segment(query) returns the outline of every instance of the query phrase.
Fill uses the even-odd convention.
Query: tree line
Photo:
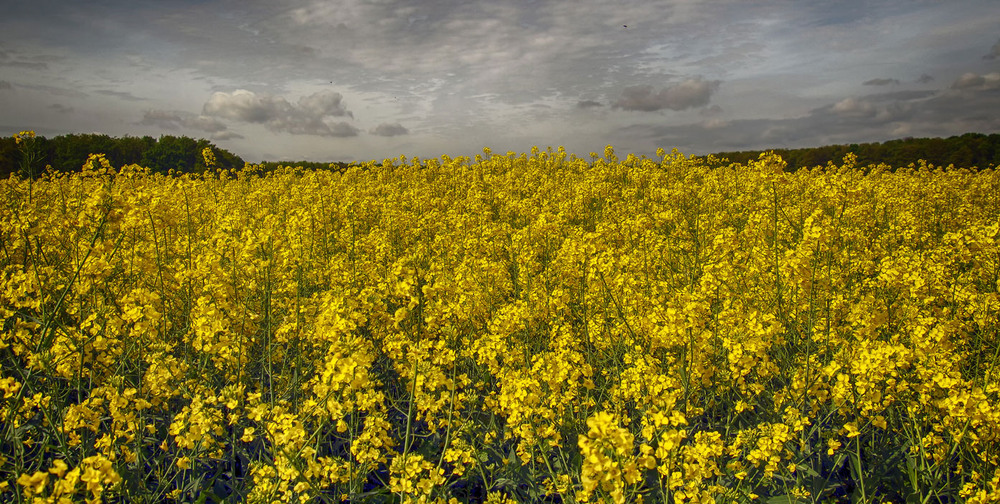
[[[216,158],[215,168],[240,169],[246,164],[242,158],[203,139],[193,139],[185,136],[137,137],[130,136],[114,137],[102,134],[67,134],[48,139],[40,136],[34,139],[38,156],[33,173],[42,173],[47,165],[57,171],[70,172],[79,171],[91,153],[103,153],[115,168],[134,163],[160,173],[201,173],[207,168],[201,151],[210,146]],[[794,149],[772,149],[787,162],[789,170],[840,163],[849,152],[857,156],[857,165],[862,167],[875,164],[885,164],[895,168],[904,167],[922,160],[934,165],[973,168],[1000,167],[1000,134],[968,133],[946,138],[908,138],[877,143],[846,144]],[[1,137],[0,142],[0,177],[5,178],[20,170],[21,153],[13,137]],[[345,169],[349,163],[339,162],[280,161],[262,163],[259,167],[267,172],[279,166],[300,166],[307,169]],[[727,162],[742,163],[757,159],[763,150],[717,152],[711,161],[720,164]]]
[[[114,137],[103,134],[69,134],[54,137],[50,139],[40,136],[33,138],[33,147],[38,155],[34,169],[35,174],[44,172],[46,166],[51,166],[53,170],[64,172],[78,172],[91,154],[102,153],[115,168],[135,163],[156,172],[201,173],[207,169],[202,152],[206,147],[211,148],[215,157],[215,168],[238,169],[244,167],[244,160],[239,156],[219,147],[204,139],[197,140],[184,136],[162,136],[158,139],[149,136],[137,137],[130,136]],[[5,178],[19,171],[22,155],[14,137],[2,137],[0,141],[0,177]]]
[[[280,167],[299,167],[308,170],[330,170],[344,172],[352,163],[338,161],[334,162],[295,161],[266,161],[260,164],[260,168],[264,172],[274,171]]]
[[[857,156],[857,166],[884,164],[897,169],[923,161],[938,166],[952,165],[962,168],[984,168],[1000,166],[1000,134],[967,133],[962,135],[945,138],[907,138],[877,143],[848,144],[796,149],[773,149],[774,153],[780,155],[790,170],[823,166],[831,162],[838,165],[849,152]],[[758,150],[722,152],[713,155],[720,164],[725,162],[742,163],[757,159],[763,151]]]

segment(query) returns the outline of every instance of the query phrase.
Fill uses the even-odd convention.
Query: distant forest
[[[34,168],[36,174],[44,172],[47,164],[57,171],[68,172],[78,172],[91,153],[102,153],[116,169],[129,164],[137,164],[156,172],[167,173],[171,170],[184,173],[200,173],[206,169],[201,152],[206,147],[211,147],[215,156],[217,167],[229,169],[244,168],[244,162],[242,158],[203,139],[196,140],[185,136],[162,136],[158,139],[149,136],[137,137],[127,136],[119,138],[101,134],[68,134],[49,139],[39,136],[34,139],[39,156]],[[13,137],[0,138],[0,177],[6,178],[20,169],[21,153]]]
[[[52,138],[36,137],[35,142],[39,157],[35,164],[35,173],[42,173],[48,164],[56,171],[70,172],[79,171],[90,153],[103,153],[115,168],[130,164],[137,164],[157,172],[202,173],[206,168],[200,151],[211,146],[216,158],[216,168],[239,169],[245,165],[242,158],[203,139],[196,140],[185,136],[137,137],[127,136],[119,138],[101,134],[69,134]],[[839,164],[847,153],[857,155],[857,166],[885,164],[897,169],[922,160],[933,165],[972,168],[1000,167],[1000,134],[968,133],[947,138],[908,138],[878,143],[849,144],[795,149],[772,149],[787,162],[789,170],[822,166],[830,162]],[[1,137],[0,142],[0,177],[5,178],[19,170],[21,155],[13,137]],[[300,166],[307,169],[344,169],[350,164],[342,162],[325,163],[304,161],[268,161],[261,166],[267,172],[279,166]],[[716,163],[732,162],[745,163],[758,158],[762,150],[713,153]]]
[[[129,164],[137,164],[158,173],[203,173],[206,168],[201,152],[206,146],[212,149],[216,159],[215,168],[224,169],[242,169],[245,164],[244,159],[203,139],[194,139],[184,136],[161,136],[158,140],[150,136],[136,137],[113,137],[102,134],[68,134],[49,139],[39,136],[34,139],[39,156],[34,165],[34,173],[43,173],[47,165],[60,172],[75,172],[80,170],[90,154],[102,153],[116,169]],[[13,136],[0,138],[0,178],[6,178],[20,170],[21,154]],[[271,171],[280,166],[300,166],[307,169],[329,169],[344,170],[350,164],[345,162],[326,163],[303,161],[267,161],[258,166],[265,171]]]
[[[943,167],[950,165],[961,168],[986,168],[1000,166],[1000,134],[989,134],[968,133],[963,135],[944,138],[908,138],[877,143],[848,144],[796,149],[776,149],[713,153],[719,164],[726,162],[741,163],[757,159],[762,152],[772,150],[786,161],[789,170],[825,166],[829,161],[839,165],[847,153],[854,153],[857,157],[857,166],[863,167],[871,165],[884,164],[898,169],[922,160],[930,164]]]

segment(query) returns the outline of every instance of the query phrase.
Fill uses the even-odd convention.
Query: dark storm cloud
[[[0,80],[0,90],[10,90],[13,88],[10,82],[9,82],[5,80]]]
[[[898,79],[888,78],[876,78],[864,82],[863,85],[876,86],[893,85],[897,85],[901,83]]]
[[[924,84],[932,82],[934,79],[934,77],[930,75],[925,73],[920,76],[916,81],[917,83]]]
[[[646,85],[629,87],[624,89],[620,98],[612,104],[613,108],[618,108],[626,110],[651,112],[666,109],[677,111],[708,104],[712,94],[718,89],[719,81],[706,81],[698,78],[686,80],[676,85],[664,88],[657,92],[652,86]]]
[[[589,108],[600,107],[604,105],[599,102],[592,100],[582,100],[577,102],[577,108],[584,109]]]
[[[409,130],[398,123],[388,124],[390,123],[382,123],[370,131],[371,134],[378,136],[390,137],[394,136],[405,135],[409,133]]]
[[[282,97],[263,93],[256,93],[246,90],[238,90],[231,93],[215,92],[204,105],[203,110],[204,115],[234,120],[240,122],[262,124],[271,131],[298,134],[337,137],[355,136],[361,131],[345,122],[329,123],[324,118],[348,116],[353,118],[353,114],[344,105],[342,95],[332,91],[322,91],[303,97],[294,105]]]

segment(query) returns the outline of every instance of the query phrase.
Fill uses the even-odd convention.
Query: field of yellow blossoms
[[[748,165],[711,166],[677,152],[619,158],[611,150],[581,158],[556,150],[372,162],[339,172],[287,169],[180,175],[152,174],[137,166],[114,167],[95,154],[79,173],[0,180],[0,501],[7,502],[667,502],[969,502],[1000,502],[1000,174],[996,171],[914,167],[855,167],[850,156],[840,165],[787,173],[781,159],[769,154]]]

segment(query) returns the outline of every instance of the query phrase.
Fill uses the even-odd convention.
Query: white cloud
[[[231,93],[215,92],[203,106],[203,115],[234,120],[240,122],[262,124],[271,131],[298,134],[337,137],[357,136],[359,130],[345,122],[329,123],[326,118],[331,117],[354,116],[344,105],[342,95],[332,91],[322,91],[300,98],[295,106],[282,97],[240,89]]]

